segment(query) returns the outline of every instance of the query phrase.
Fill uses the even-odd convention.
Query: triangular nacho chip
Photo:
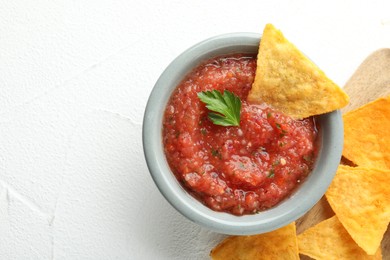
[[[330,205],[340,221],[357,244],[370,255],[374,254],[380,246],[383,236],[387,228],[390,218],[390,170],[383,170],[359,167],[352,167],[340,165],[334,179],[326,193],[326,197]]]
[[[257,59],[257,68],[254,82],[248,96],[248,101],[252,103],[266,103],[286,114],[294,118],[304,118],[315,115],[323,114],[343,107],[349,103],[349,97],[334,83],[311,61],[283,36],[283,34],[272,25],[268,23],[264,30],[260,43],[259,51]]]
[[[344,127],[344,146],[343,155],[348,159],[357,165],[367,167],[386,169],[390,169],[390,95],[386,98],[380,98],[357,109],[343,115]]]
[[[375,255],[369,255],[355,243],[336,216],[334,216],[321,222],[313,227],[309,228],[298,236],[299,253],[318,260],[341,259],[382,259],[380,247],[376,252]]]
[[[258,235],[246,236],[232,236],[225,239],[211,251],[210,255],[213,260],[239,260],[262,259],[282,259],[290,260],[299,259],[295,223],[291,223],[291,224],[271,232]]]

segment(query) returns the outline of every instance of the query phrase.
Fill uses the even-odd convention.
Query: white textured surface
[[[223,236],[203,229],[183,218],[162,197],[149,176],[143,156],[141,141],[141,124],[146,101],[155,81],[168,63],[192,44],[214,35],[230,32],[245,31],[261,33],[265,23],[271,22],[323,69],[334,81],[342,86],[366,56],[377,49],[390,46],[390,5],[389,1],[269,1],[134,1],[128,0],[102,1],[0,0],[0,259],[207,259],[209,251]]]

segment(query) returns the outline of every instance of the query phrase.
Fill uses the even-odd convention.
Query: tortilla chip
[[[257,60],[257,68],[254,82],[248,96],[248,101],[252,103],[266,103],[292,117],[298,119],[325,113],[342,108],[348,104],[349,98],[346,93],[333,82],[311,61],[283,36],[283,34],[272,25],[268,23],[265,28],[261,40]]]
[[[370,255],[374,254],[380,246],[383,236],[387,228],[390,218],[390,170],[383,170],[370,168],[356,167],[352,167],[340,165],[334,179],[326,193],[326,197],[331,207],[342,224],[357,244]]]
[[[333,259],[382,259],[380,247],[373,256],[367,255],[367,253],[358,246],[350,236],[336,216],[333,217],[321,222],[313,227],[308,229],[299,235],[298,236],[298,241],[299,253],[306,255],[318,260],[322,259],[326,260]]]
[[[390,129],[390,96],[384,98],[380,98],[357,109],[343,115],[344,125],[344,146],[343,155],[348,159],[357,165],[366,167],[386,169],[390,169],[390,137],[389,133]]]
[[[294,222],[286,226],[271,232],[258,235],[248,236],[232,236],[225,239],[211,251],[210,255],[213,260],[239,260],[262,259],[284,259],[288,260],[299,259],[298,248],[297,244],[295,223]]]

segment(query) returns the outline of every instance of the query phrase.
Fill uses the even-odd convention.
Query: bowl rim
[[[343,125],[341,112],[337,110],[317,117],[321,127],[321,136],[319,153],[313,170],[293,193],[275,206],[269,209],[253,215],[236,216],[228,213],[218,212],[212,210],[190,195],[181,185],[171,171],[165,157],[162,140],[162,125],[163,115],[167,102],[173,91],[189,71],[205,59],[220,55],[227,51],[231,53],[251,53],[256,54],[261,37],[259,33],[231,33],[214,36],[198,43],[189,48],[174,59],[167,67],[156,82],[150,95],[145,109],[142,130],[142,140],[145,159],[152,178],[161,193],[170,204],[183,215],[192,221],[215,232],[233,235],[247,235],[268,232],[291,223],[303,215],[315,205],[325,193],[334,177],[341,158],[343,143]]]

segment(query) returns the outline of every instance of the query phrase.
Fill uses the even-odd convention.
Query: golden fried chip
[[[382,259],[380,247],[376,252],[375,255],[369,255],[355,243],[336,216],[335,216],[321,222],[313,227],[308,229],[299,235],[298,236],[299,253],[309,256],[312,258],[320,260],[339,259]]]
[[[389,223],[390,219],[390,170],[383,170],[370,168],[356,167],[352,167],[340,165],[333,181],[326,193],[326,197],[331,207],[344,227],[359,246],[369,254],[373,255],[380,246],[381,241]]]
[[[343,115],[344,125],[344,146],[343,155],[348,159],[357,165],[366,167],[386,169],[390,169],[390,137],[389,133],[390,129],[390,95],[386,98],[380,98],[357,109]]]
[[[225,239],[211,251],[210,255],[213,260],[241,260],[264,259],[284,259],[288,260],[299,259],[298,248],[297,243],[295,222],[274,231],[258,235],[246,236],[232,236]]]
[[[348,104],[349,98],[342,89],[341,89],[333,82],[311,61],[283,36],[283,34],[272,25],[268,23],[265,28],[261,40],[257,60],[257,68],[254,82],[248,96],[248,101],[252,103],[266,103],[294,118],[304,118],[329,112],[343,107]]]

